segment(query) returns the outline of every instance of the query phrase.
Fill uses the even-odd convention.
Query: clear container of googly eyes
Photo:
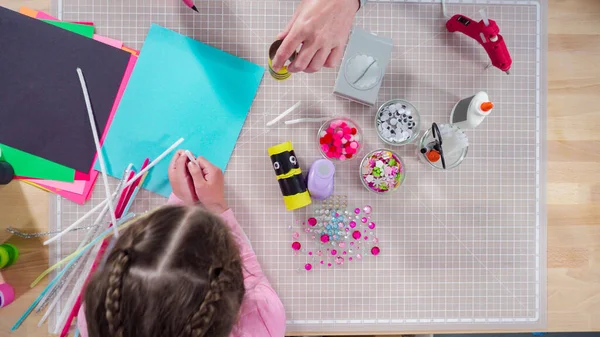
[[[384,103],[378,110],[375,117],[375,126],[377,133],[381,140],[390,145],[397,146],[403,145],[411,143],[418,137],[420,129],[420,115],[416,107],[409,102],[401,99],[394,99]]]

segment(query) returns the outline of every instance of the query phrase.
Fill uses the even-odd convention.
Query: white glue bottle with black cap
[[[492,102],[490,102],[488,94],[482,91],[470,97],[460,100],[454,107],[451,113],[450,119],[450,123],[463,130],[476,128],[492,110],[494,106]]]

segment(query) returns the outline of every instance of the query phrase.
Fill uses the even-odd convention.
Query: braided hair
[[[109,255],[104,269],[95,273],[86,288],[85,295],[86,317],[89,337],[154,337],[173,336],[196,337],[209,336],[213,337],[228,336],[237,318],[244,293],[242,269],[240,254],[231,234],[220,218],[198,207],[166,206],[130,225],[119,238]]]

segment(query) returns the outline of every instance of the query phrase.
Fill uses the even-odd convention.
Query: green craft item
[[[2,153],[2,160],[10,163],[14,170],[16,176],[68,182],[74,182],[75,170],[45,159],[16,149],[2,144],[0,144],[0,149]]]
[[[55,26],[72,32],[89,38],[93,38],[94,32],[94,26],[74,23],[57,21],[47,20],[40,20],[42,21]]]

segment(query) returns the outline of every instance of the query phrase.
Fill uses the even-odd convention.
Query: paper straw
[[[22,323],[33,310],[37,304],[41,299],[50,289],[66,272],[78,259],[88,249],[103,239],[107,236],[109,236],[112,229],[106,229],[102,234],[92,241],[92,243],[88,244],[86,250],[79,251],[77,258],[73,258],[57,276],[44,288],[42,292],[34,301],[28,308],[25,312],[12,327],[10,331],[15,331]],[[126,223],[119,227],[125,228],[131,223]]]
[[[64,282],[62,287],[58,291],[52,302],[50,302],[46,311],[39,322],[37,326],[41,327],[46,320],[53,311],[55,306],[59,303],[62,298],[63,293],[68,289],[68,286],[77,273],[81,266],[83,266],[85,261],[89,256],[90,251],[87,251],[82,258],[77,261],[73,270],[66,278],[65,282]]]
[[[267,127],[271,126],[275,124],[283,118],[292,112],[296,109],[301,105],[301,101],[298,102],[288,109],[272,120],[267,123],[266,125]]]
[[[197,167],[200,168],[199,164],[196,161],[196,159],[189,150],[185,150],[185,152],[184,152],[190,161],[191,162]]]
[[[75,252],[72,253],[55,264],[51,267],[47,269],[34,280],[30,286],[32,288],[36,286],[44,277],[52,271],[57,268],[61,265],[67,262],[73,258],[81,251],[86,248],[89,244],[82,248],[78,248]],[[131,218],[131,214],[127,216],[119,220],[125,221]]]
[[[284,124],[289,125],[301,123],[307,123],[320,122],[324,122],[330,119],[330,117],[323,117],[321,118],[303,118],[285,121]]]
[[[165,156],[171,152],[184,141],[184,138],[180,138],[146,167],[138,172],[134,177],[127,181],[123,188],[127,187],[133,184],[137,179],[143,175],[150,169],[163,159]],[[106,199],[100,203],[87,213],[60,233],[44,242],[44,246],[57,240],[73,228],[77,226],[92,214],[99,210],[101,207],[105,207],[108,200]]]
[[[114,207],[111,196],[110,188],[108,182],[108,177],[106,172],[106,168],[101,148],[94,117],[93,110],[91,104],[87,87],[84,76],[82,72],[81,68],[77,68],[77,72],[80,82],[86,105],[87,111],[94,140],[97,153],[97,158],[99,162],[104,183],[105,195],[108,201],[108,205],[110,212],[110,216],[113,224],[117,223]],[[116,227],[117,226],[113,226],[114,230],[114,236],[118,238],[118,231]]]

